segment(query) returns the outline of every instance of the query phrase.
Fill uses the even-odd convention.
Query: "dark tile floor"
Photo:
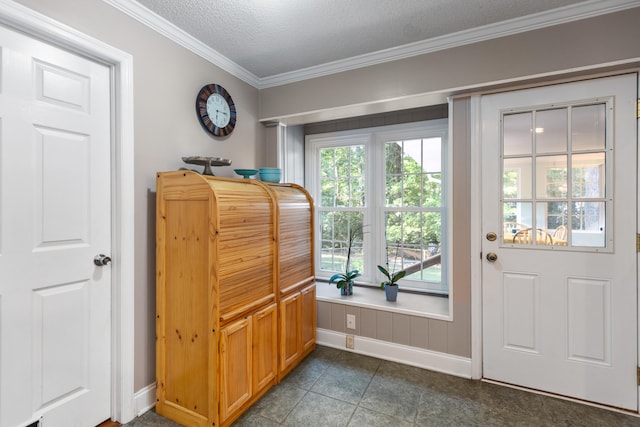
[[[394,426],[636,426],[640,426],[640,418],[633,416],[475,380],[469,380],[326,347],[319,347],[278,385],[274,387],[232,425],[237,426]],[[174,427],[178,425],[150,411],[122,427]]]

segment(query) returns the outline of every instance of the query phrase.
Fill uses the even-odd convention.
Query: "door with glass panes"
[[[635,103],[637,91],[637,75],[620,76],[485,96],[481,102],[483,128],[482,135],[483,374],[485,378],[637,411],[637,367],[636,217],[637,196]]]

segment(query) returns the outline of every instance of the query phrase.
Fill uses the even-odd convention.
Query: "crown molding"
[[[133,0],[102,0],[226,71],[258,89],[264,89],[383,63],[408,58],[464,45],[511,35],[615,12],[640,6],[640,0],[592,0],[519,18],[461,31],[447,35],[383,50],[276,75],[260,78],[169,22]]]
[[[260,84],[260,79],[255,75],[236,63],[232,61],[217,51],[206,45],[170,22],[138,3],[132,0],[103,0],[103,1],[185,48],[229,73],[254,87],[259,88]]]
[[[401,46],[361,55],[316,66],[267,77],[260,79],[260,89],[282,85],[378,64],[402,59],[488,40],[588,18],[640,6],[640,0],[592,0],[587,2],[543,12],[523,17],[458,32]]]

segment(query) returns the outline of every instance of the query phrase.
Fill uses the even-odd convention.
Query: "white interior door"
[[[638,407],[637,364],[637,273],[636,258],[637,154],[636,118],[637,76],[633,74],[486,96],[481,100],[482,128],[483,328],[483,374],[485,378],[636,411]],[[486,258],[490,253],[498,257],[493,261]]]
[[[92,426],[110,418],[111,346],[111,267],[94,265],[94,257],[101,253],[110,255],[111,241],[110,140],[110,70],[106,67],[0,26],[0,394],[0,427],[23,426],[42,419],[42,426]]]

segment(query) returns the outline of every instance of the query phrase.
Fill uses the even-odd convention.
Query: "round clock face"
[[[217,137],[229,135],[234,129],[236,122],[236,110],[235,105],[230,95],[222,86],[215,84],[208,84],[201,89],[196,99],[196,109],[200,122],[206,131]]]

